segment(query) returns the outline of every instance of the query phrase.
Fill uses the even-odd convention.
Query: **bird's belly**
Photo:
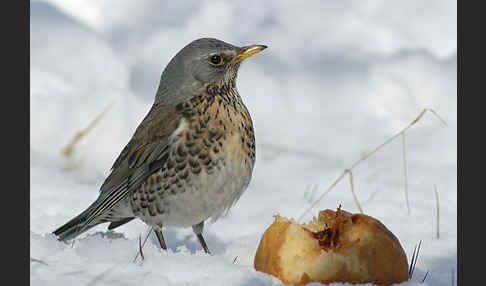
[[[186,187],[184,192],[174,194],[166,197],[164,202],[167,205],[165,215],[160,217],[164,225],[186,227],[191,226],[208,219],[216,220],[230,208],[239,198],[248,186],[251,176],[251,170],[241,165],[228,164],[210,174],[203,172],[193,180],[192,185]]]
[[[214,152],[213,148],[208,152],[202,150],[197,154],[191,155],[190,149],[180,150],[180,145],[176,145],[165,167],[155,173],[136,191],[132,197],[131,203],[134,214],[148,224],[153,226],[157,225],[183,227],[192,226],[208,219],[216,220],[227,211],[236,202],[247,187],[251,178],[254,160],[247,157],[247,152],[234,143],[225,146],[227,152]],[[240,139],[236,136],[234,141]]]
[[[190,180],[186,180],[181,184],[174,183],[169,185],[168,189],[164,191],[164,183],[159,185],[155,184],[151,186],[143,185],[136,195],[136,199],[132,199],[131,203],[134,214],[148,224],[153,226],[157,225],[183,227],[187,227],[195,225],[210,218],[216,220],[227,211],[239,198],[246,189],[251,179],[252,166],[246,166],[242,164],[227,163],[223,161],[219,161],[210,172],[203,170],[198,175],[192,174]],[[159,172],[152,176],[165,176]],[[149,190],[149,188],[155,188],[155,191]]]

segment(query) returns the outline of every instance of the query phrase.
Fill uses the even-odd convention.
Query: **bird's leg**
[[[202,247],[207,254],[211,254],[204,239],[202,235],[204,225],[204,221],[203,221],[199,223],[193,226],[192,225],[193,230],[197,237]]]
[[[156,229],[155,227],[154,230],[156,234],[157,238],[162,249],[167,250],[167,247],[162,233],[161,229]]]

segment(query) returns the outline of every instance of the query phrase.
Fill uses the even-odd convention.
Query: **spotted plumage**
[[[70,239],[100,223],[110,222],[109,229],[117,227],[136,217],[155,228],[161,247],[166,248],[161,230],[163,226],[192,227],[205,251],[210,252],[202,236],[204,222],[210,218],[215,220],[227,211],[239,198],[250,182],[255,159],[255,138],[251,117],[236,88],[236,78],[238,69],[242,60],[266,48],[258,45],[239,47],[214,39],[204,38],[190,43],[175,56],[164,70],[153,106],[113,165],[112,171],[102,185],[99,198],[81,214],[53,232],[62,240]]]

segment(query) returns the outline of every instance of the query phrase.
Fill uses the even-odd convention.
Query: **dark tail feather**
[[[124,224],[129,222],[135,218],[133,217],[129,217],[110,223],[108,227],[108,230],[111,230],[116,228]]]
[[[84,211],[79,215],[72,219],[62,226],[57,229],[53,232],[58,238],[58,239],[63,241],[68,240],[77,236],[85,232],[95,226],[101,223],[106,222],[106,220],[99,219],[95,219],[88,225],[85,223],[91,213],[92,207],[90,206]]]

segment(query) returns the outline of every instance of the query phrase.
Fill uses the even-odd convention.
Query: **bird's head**
[[[267,47],[263,45],[253,45],[238,47],[214,38],[201,38],[190,43],[177,53],[171,60],[163,72],[156,100],[158,99],[171,104],[186,100],[199,93],[209,85],[219,85],[226,84],[234,86],[239,66],[243,60],[261,51]],[[176,99],[173,94],[179,94]]]

